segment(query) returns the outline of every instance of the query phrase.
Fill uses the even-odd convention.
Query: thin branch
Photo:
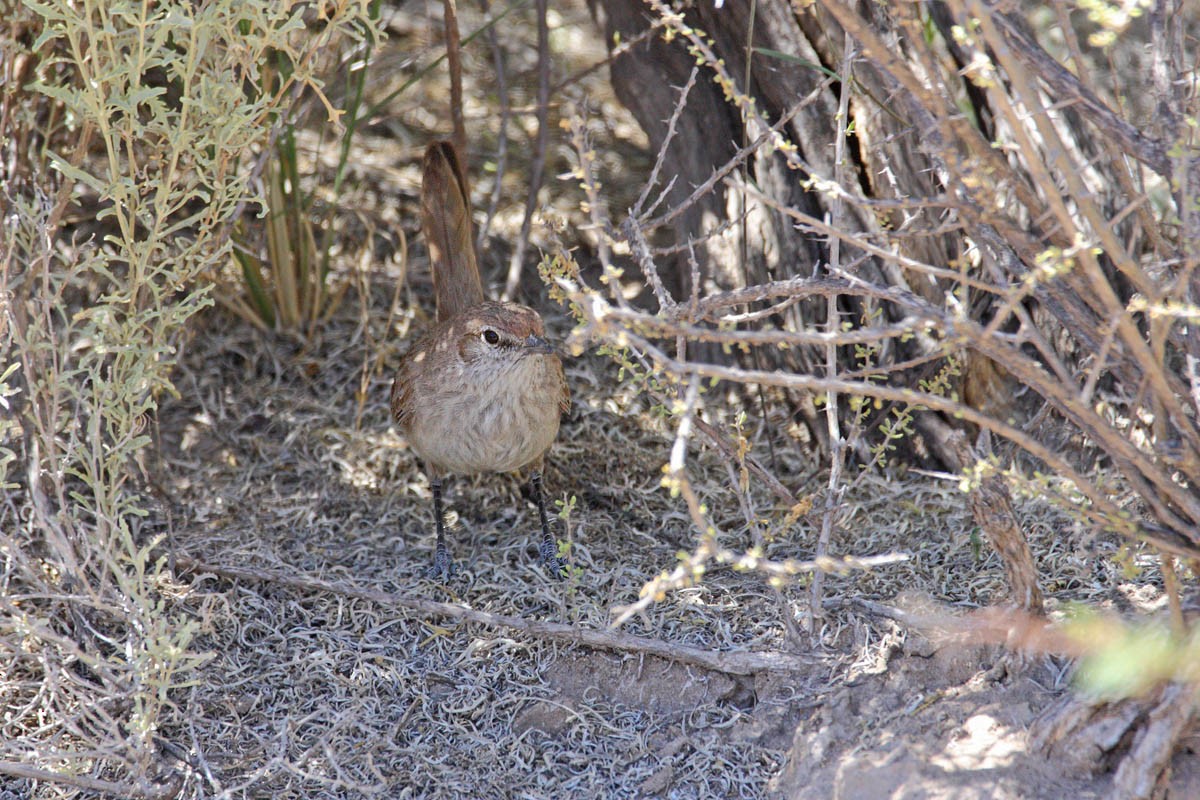
[[[1163,143],[1144,134],[1113,111],[1085,86],[1079,79],[1028,36],[1023,27],[1024,19],[998,11],[997,4],[989,0],[986,7],[994,13],[988,15],[1002,32],[1011,50],[1030,72],[1046,85],[1049,95],[1061,101],[1068,99],[1084,110],[1100,133],[1114,140],[1122,150],[1164,177],[1170,178],[1170,161]]]
[[[178,777],[164,784],[151,784],[144,782],[134,783],[121,783],[104,780],[83,775],[72,775],[39,768],[20,762],[0,761],[0,773],[27,780],[72,787],[118,798],[135,798],[139,800],[166,800],[177,796],[181,787],[181,781]]]
[[[1094,237],[1119,270],[1147,297],[1157,299],[1157,288],[1117,238],[1108,220],[1095,202],[1079,174],[1078,166],[1068,160],[1069,152],[1046,116],[1036,106],[1038,95],[1030,84],[1032,79],[1013,59],[1013,50],[1005,46],[995,27],[1003,23],[1001,16],[984,16],[980,20],[980,29],[996,52],[996,57],[1003,66],[1017,96],[1021,98],[1030,118],[1052,157],[1058,175],[1065,183],[1074,202],[1071,208],[1063,201],[1059,185],[1037,158],[1025,159],[1064,230],[1071,233],[1086,285],[1108,313],[1116,314],[1118,336],[1136,362],[1177,429],[1195,449],[1200,450],[1200,435],[1172,388],[1162,362],[1155,358],[1131,315],[1123,312],[1125,307],[1090,247],[1083,247]],[[1005,93],[994,89],[990,94],[1012,118],[1012,129],[1024,153],[1036,153]],[[966,0],[966,5],[976,13],[983,11],[982,0]],[[1078,229],[1075,221],[1081,217],[1088,223],[1088,231]]]
[[[674,315],[677,304],[665,287],[658,272],[657,266],[641,228],[637,223],[631,214],[620,227],[630,247],[632,256],[641,269],[659,304],[660,311],[666,316]]]
[[[557,96],[566,88],[576,83],[602,67],[609,65],[641,43],[654,36],[665,23],[663,19],[654,19],[649,22],[649,27],[627,40],[623,39],[620,44],[612,49],[607,57],[564,79],[552,87],[551,96]]]
[[[1135,464],[1124,464],[1130,481],[1169,529],[1134,521],[1092,482],[1087,480],[1064,458],[1024,431],[955,400],[905,387],[884,386],[868,381],[850,381],[794,373],[748,370],[720,365],[677,361],[649,340],[624,327],[619,334],[627,344],[647,354],[661,367],[679,375],[699,374],[705,377],[820,392],[837,391],[853,395],[896,401],[947,413],[960,417],[1013,442],[1068,480],[1091,502],[1091,513],[1113,529],[1133,538],[1144,539],[1167,551],[1189,558],[1200,557],[1200,544],[1191,538],[1192,526],[1164,504],[1158,493],[1167,494],[1185,510],[1196,503],[1168,476],[1156,476],[1152,486],[1139,473],[1139,469],[1153,471],[1154,464],[1134,450]],[[1011,368],[1015,357],[1009,351],[998,351],[996,342],[980,342],[971,335],[972,322],[955,319],[954,325],[964,327],[960,330],[952,328],[947,333],[978,349],[985,355]],[[586,332],[596,336],[604,327],[608,309],[596,309],[597,295],[589,299],[577,294],[573,299],[592,319]],[[1134,447],[1112,430],[1096,431],[1100,442],[1116,438],[1113,446],[1119,450]],[[1051,395],[1060,395],[1065,388],[1055,384],[1047,390]],[[1078,424],[1079,409],[1069,408],[1067,414]],[[1042,395],[1057,405],[1061,405],[1062,397]],[[1053,382],[1038,379],[1040,385]],[[1024,381],[1027,375],[1017,374]],[[1122,462],[1127,460],[1113,453]]]
[[[817,558],[824,557],[828,552],[843,494],[842,477],[847,451],[847,441],[841,431],[840,400],[838,392],[830,390],[825,396],[825,414],[829,439],[830,467],[828,485],[815,554]],[[855,42],[847,33],[844,37],[843,56],[840,74],[840,95],[835,139],[834,182],[840,186],[844,182],[846,129],[848,123],[850,87],[852,83],[852,66],[856,53]],[[838,346],[837,338],[841,335],[838,295],[831,294],[826,297],[825,369],[827,378],[839,373]],[[810,586],[809,635],[819,641],[818,621],[823,617],[822,601],[825,575],[816,573]],[[841,239],[829,235],[829,271],[834,274],[841,273]],[[842,200],[835,197],[830,212],[830,223],[833,228],[844,228],[845,207]]]
[[[495,216],[503,190],[503,181],[507,168],[508,145],[509,141],[508,129],[512,113],[507,79],[506,56],[504,46],[497,35],[494,27],[487,27],[487,40],[492,51],[497,83],[497,93],[500,112],[498,125],[495,180],[484,219],[477,234],[476,244],[477,250],[481,250],[487,239],[491,224]],[[488,0],[481,0],[481,6],[486,16],[490,9]]]
[[[522,224],[510,261],[508,274],[503,295],[504,299],[512,299],[518,290],[523,270],[523,263],[538,197],[542,186],[549,135],[550,72],[551,62],[549,39],[547,0],[536,0],[538,67],[537,133],[530,168],[530,180]]]
[[[591,630],[562,623],[538,621],[486,612],[461,605],[369,589],[323,580],[298,573],[285,574],[256,568],[217,565],[186,555],[179,555],[177,561],[182,568],[235,580],[262,582],[290,587],[308,592],[319,592],[360,599],[386,606],[404,608],[427,616],[451,618],[495,628],[508,628],[542,639],[604,650],[645,654],[728,674],[752,675],[764,672],[791,672],[811,669],[810,665],[794,654],[775,651],[753,651],[743,650],[715,651],[626,633],[616,630]]]
[[[1186,523],[1162,501],[1167,499],[1194,520],[1200,520],[1200,500],[1162,471],[1161,466],[1135,446],[1093,409],[1076,404],[1074,387],[1057,381],[1034,360],[1017,349],[1005,345],[995,336],[987,337],[978,324],[962,315],[953,317],[905,291],[905,304],[914,309],[922,308],[933,319],[940,317],[945,336],[952,339],[956,338],[1005,367],[1019,380],[1032,388],[1054,405],[1057,411],[1069,419],[1118,461],[1136,489],[1155,510],[1157,516],[1180,531],[1194,531],[1194,523]],[[807,228],[841,237],[848,236],[836,228],[751,189],[769,206],[801,222]],[[854,245],[878,256],[904,264],[911,260],[858,240],[850,238]],[[1135,327],[1129,315],[1118,311],[1116,319],[1119,331]],[[1135,330],[1130,335],[1134,340],[1131,348],[1139,352],[1146,349]],[[1151,374],[1165,379],[1160,365],[1148,364]],[[1168,400],[1178,400],[1167,387]],[[993,428],[993,432],[1011,439],[1007,434]],[[1163,390],[1159,383],[1154,382],[1155,391]],[[1023,439],[1033,444],[1033,438],[1022,435]],[[1112,288],[1106,284],[1107,292],[1111,294]],[[1148,353],[1141,357],[1150,360]]]
[[[450,110],[453,126],[453,140],[459,156],[459,177],[463,187],[469,187],[465,166],[467,155],[467,141],[462,104],[462,68],[460,50],[460,38],[456,4],[457,0],[443,0],[445,36],[450,84]],[[469,188],[465,193],[468,199],[470,195]]]
[[[829,329],[823,331],[803,330],[720,330],[681,323],[631,310],[613,309],[608,313],[612,318],[636,324],[645,335],[655,337],[685,336],[695,341],[743,345],[778,346],[791,347],[805,345],[839,346],[876,343],[889,339],[907,337],[931,327],[938,317],[928,318],[918,315],[906,317],[893,324],[847,330]],[[828,296],[836,301],[836,294],[829,292]]]
[[[753,141],[742,147],[731,156],[724,165],[717,169],[683,201],[660,216],[648,221],[641,219],[637,220],[648,231],[671,223],[702,197],[712,191],[720,181],[739,168],[746,159],[757,150],[778,137],[780,132],[818,93],[815,89],[805,101],[798,103],[777,121],[774,125],[770,126]],[[819,88],[823,90],[827,85],[823,83]]]
[[[635,218],[641,216],[643,207],[653,187],[657,184],[659,175],[667,153],[676,133],[676,127],[698,74],[698,67],[694,67],[691,72],[687,81],[680,91],[679,96],[668,122],[667,130],[649,177],[646,182],[629,215]],[[660,203],[662,198],[674,183],[674,175],[671,181],[660,196],[650,211]]]

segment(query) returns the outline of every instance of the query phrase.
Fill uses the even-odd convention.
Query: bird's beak
[[[526,351],[532,354],[538,354],[551,355],[557,353],[557,348],[547,340],[536,335],[529,335],[524,344]]]

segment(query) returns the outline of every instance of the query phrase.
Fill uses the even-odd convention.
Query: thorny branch
[[[955,0],[950,12],[973,19],[957,48],[1007,79],[978,81],[1014,146],[1003,154],[962,115],[949,91],[953,78],[925,81],[913,68],[937,69],[936,57],[924,52],[909,62],[848,4],[832,0],[820,4],[845,35],[842,100],[859,86],[856,73],[867,60],[895,85],[894,115],[910,117],[947,192],[920,200],[865,197],[850,170],[820,175],[790,138],[788,123],[804,103],[773,119],[738,83],[706,34],[661,0],[646,0],[655,21],[681,40],[743,118],[750,141],[719,166],[681,202],[655,213],[667,191],[645,212],[677,127],[695,72],[680,93],[653,170],[634,207],[618,225],[606,218],[583,121],[573,120],[572,131],[593,226],[605,232],[600,255],[609,301],[568,270],[558,283],[580,320],[572,342],[603,341],[627,350],[630,358],[682,389],[700,378],[806,391],[822,398],[846,395],[854,406],[865,398],[893,403],[916,413],[939,412],[1005,438],[1062,479],[1053,491],[1083,519],[1179,555],[1199,556],[1200,499],[1190,487],[1200,478],[1200,440],[1189,385],[1163,363],[1167,343],[1184,346],[1178,323],[1197,312],[1184,304],[1168,307],[1169,289],[1116,233],[1125,218],[1147,219],[1144,198],[1127,197],[1108,213],[1086,181],[1079,150],[1053,120],[1069,103],[1046,108],[1033,76],[1065,94],[1116,142],[1159,171],[1166,167],[1158,143],[1130,127],[1085,84],[1056,63],[1011,19],[983,0]],[[808,277],[789,277],[676,300],[667,289],[655,257],[706,241],[713,231],[698,231],[691,241],[652,249],[652,235],[723,184],[829,242],[830,253],[848,252]],[[1140,520],[1035,431],[975,407],[944,386],[916,387],[904,383],[914,368],[957,360],[963,355],[997,365],[1006,377],[1033,390],[1045,403],[1039,418],[1054,414],[1108,454],[1148,513]],[[834,207],[854,206],[868,217],[889,207],[910,212],[895,230],[851,225],[786,204],[765,189],[730,178],[738,169],[766,153],[783,158],[809,189]],[[824,376],[698,360],[693,343],[714,343],[732,355],[805,348],[830,363]],[[666,482],[686,500],[700,537],[692,558],[646,592],[653,594],[716,556],[712,527],[688,491],[685,436],[677,439]],[[1117,379],[1128,397],[1157,412],[1153,435],[1174,440],[1170,448],[1155,447],[1137,436],[1138,425],[1113,420],[1112,407],[1094,402],[1102,381]],[[626,246],[658,303],[657,312],[636,308],[617,288],[622,272],[612,262],[612,244]],[[969,236],[960,263],[945,266],[915,258],[905,242],[915,236]],[[780,314],[818,296],[827,299],[824,325],[800,325]],[[1097,356],[1077,365],[1062,356],[1055,323]],[[884,310],[882,317],[832,324],[846,301]],[[674,411],[680,432],[703,421],[699,402],[682,398]],[[851,363],[844,356],[859,347],[888,355],[873,362]],[[1133,299],[1117,292],[1112,266],[1142,295]],[[917,23],[910,9],[897,11],[901,29],[913,34]],[[914,221],[939,208],[937,224],[923,227]],[[842,105],[842,131],[856,111],[853,102]],[[1144,334],[1146,317],[1157,318],[1151,343]],[[1048,327],[1036,305],[1058,314]],[[916,280],[937,288],[917,293],[909,287]],[[1156,231],[1151,242],[1170,244]],[[717,232],[734,221],[717,221]]]

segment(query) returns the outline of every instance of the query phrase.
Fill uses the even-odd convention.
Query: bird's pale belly
[[[559,428],[560,409],[555,391],[546,391],[545,385],[526,373],[525,380],[498,382],[486,393],[463,393],[444,386],[434,402],[421,402],[416,413],[417,419],[407,432],[411,446],[423,459],[443,472],[463,474],[516,471],[540,459],[554,441]]]

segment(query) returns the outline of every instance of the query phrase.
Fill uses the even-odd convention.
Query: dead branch
[[[123,783],[104,780],[83,775],[72,775],[39,768],[20,762],[0,761],[0,773],[27,780],[71,787],[117,798],[127,798],[139,800],[166,800],[177,796],[180,790],[182,780],[180,776],[175,776],[172,780],[162,784],[153,784],[143,781],[136,783]]]
[[[539,621],[481,611],[466,606],[429,600],[423,598],[357,587],[302,575],[286,575],[263,569],[217,565],[187,555],[179,555],[176,562],[181,568],[200,573],[208,573],[233,580],[262,582],[286,586],[309,592],[319,592],[361,599],[382,605],[403,608],[431,617],[448,617],[491,627],[512,629],[539,638],[603,650],[651,655],[727,674],[752,675],[764,672],[802,671],[808,668],[799,655],[775,651],[714,651],[626,633],[616,630],[589,630],[562,623]]]

